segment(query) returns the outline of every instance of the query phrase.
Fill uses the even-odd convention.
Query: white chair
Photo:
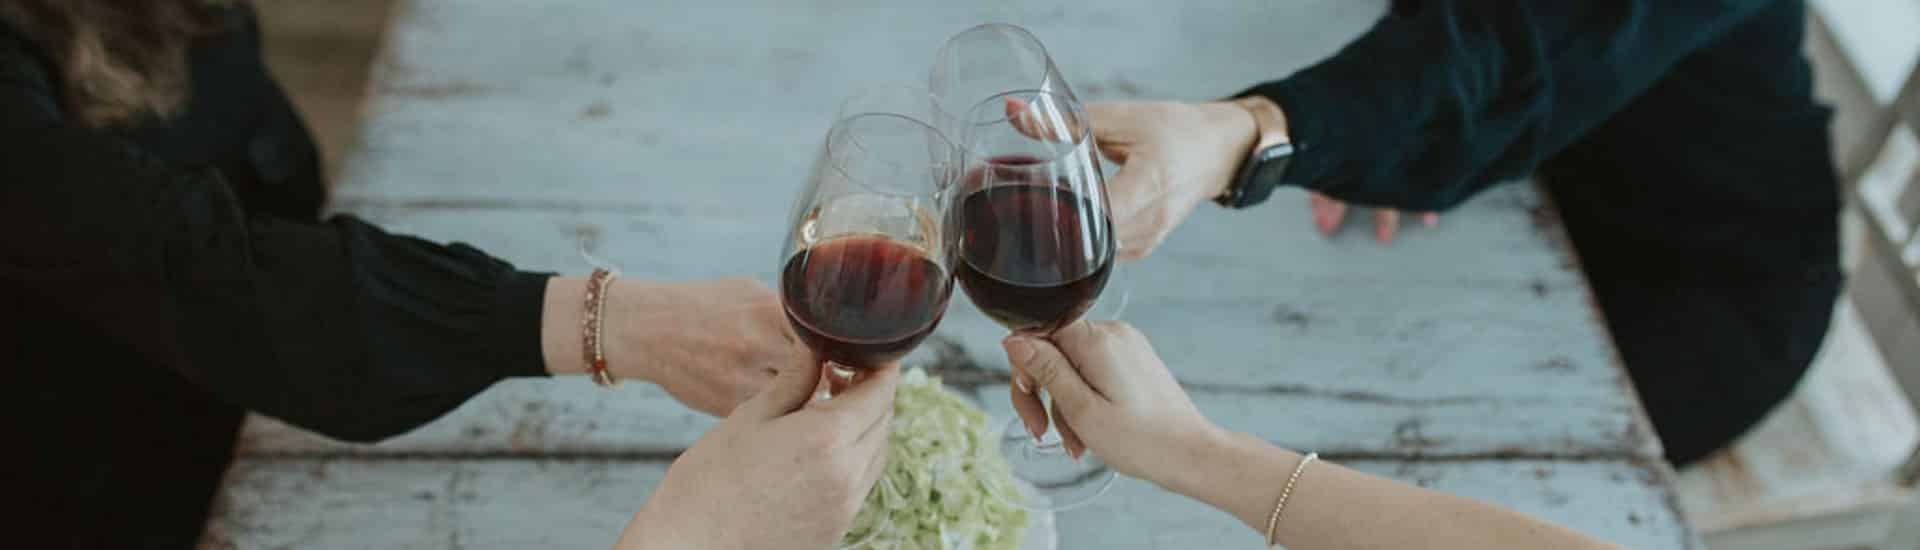
[[[1916,504],[1916,481],[1920,481],[1920,434],[1913,405],[1920,397],[1920,221],[1920,99],[1920,0],[1815,0],[1809,50],[1820,66],[1822,92],[1842,111],[1836,130],[1843,181],[1847,182],[1849,287],[1819,359],[1793,397],[1729,450],[1680,472],[1680,503],[1712,550],[1783,550],[1865,548],[1912,550],[1920,547],[1920,504]]]

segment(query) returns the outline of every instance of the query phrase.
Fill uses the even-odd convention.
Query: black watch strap
[[[1225,207],[1239,209],[1259,204],[1267,200],[1280,184],[1295,152],[1295,147],[1290,143],[1277,143],[1257,150],[1243,163],[1226,193],[1216,198],[1215,202]]]

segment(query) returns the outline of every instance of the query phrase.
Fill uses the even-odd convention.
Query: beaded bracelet
[[[593,381],[600,386],[610,388],[618,384],[618,380],[613,377],[608,369],[604,351],[602,332],[606,300],[613,279],[617,277],[616,273],[604,268],[596,268],[588,279],[587,283],[584,312],[582,320],[583,355]]]

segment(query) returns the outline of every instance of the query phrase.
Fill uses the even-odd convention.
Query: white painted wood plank
[[[1329,240],[1312,229],[1302,192],[1283,189],[1267,208],[1246,212],[1227,212],[1204,206],[1147,259],[1120,264],[1114,286],[1123,283],[1141,300],[1147,302],[1170,296],[1206,296],[1225,300],[1268,295],[1305,284],[1329,301],[1346,298],[1339,285],[1378,286],[1394,299],[1422,300],[1436,288],[1478,292],[1476,299],[1517,304],[1513,315],[1561,315],[1583,303],[1585,291],[1554,215],[1533,187],[1518,183],[1492,188],[1457,208],[1438,228],[1410,228],[1390,246],[1379,246],[1356,226]],[[628,273],[665,280],[749,275],[772,281],[792,200],[803,182],[797,179],[768,184],[764,193],[779,196],[777,200],[743,200],[742,204],[710,208],[657,200],[640,189],[626,197],[505,200],[449,198],[429,199],[344,198],[335,203],[334,210],[360,216],[397,232],[415,234],[436,240],[468,242],[526,268],[578,273],[589,267],[576,251],[583,239],[594,254],[618,264]]]
[[[528,3],[469,0],[419,0],[397,21],[371,90],[360,150],[351,155],[339,192],[346,196],[549,198],[653,198],[689,207],[728,208],[760,200],[785,201],[786,193],[762,196],[770,183],[796,183],[842,98],[860,86],[881,82],[925,82],[934,53],[948,35],[983,21],[1001,20],[1027,26],[1046,42],[1068,79],[1086,99],[1133,97],[1211,98],[1229,94],[1260,80],[1277,78],[1326,56],[1371,25],[1384,10],[1382,1],[1321,0],[1281,3],[1237,0],[1194,7],[1155,1],[997,3],[863,0],[848,2],[635,2],[600,0]]]
[[[1505,398],[1478,396],[1440,399],[1436,402],[1384,402],[1371,396],[1288,392],[1268,395],[1219,389],[1197,389],[1192,392],[1198,407],[1224,426],[1296,448],[1372,456],[1657,457],[1656,441],[1622,408],[1558,402],[1549,397]],[[577,379],[556,381],[518,381],[500,385],[441,419],[406,435],[373,445],[342,444],[264,417],[251,417],[242,433],[242,454],[497,455],[664,453],[684,449],[708,429],[715,420],[682,407],[656,388],[634,383],[610,393]],[[1011,417],[1007,385],[993,383],[977,389],[984,407],[1002,419]]]
[[[334,549],[338,548],[441,549],[607,548],[664,472],[664,462],[619,460],[468,460],[242,459],[230,472],[202,549],[267,548]],[[1652,550],[1694,547],[1657,474],[1628,462],[1500,462],[1420,463],[1359,462],[1360,469],[1508,506],[1632,548]],[[1093,505],[1059,515],[1060,548],[1261,548],[1258,536],[1229,516],[1136,480],[1123,480]]]
[[[1121,279],[1133,298],[1123,317],[1142,328],[1181,378],[1223,419],[1274,439],[1313,448],[1453,454],[1658,454],[1647,431],[1639,427],[1637,407],[1591,310],[1581,281],[1550,244],[1558,228],[1533,226],[1538,200],[1528,186],[1493,190],[1465,206],[1442,231],[1417,232],[1386,250],[1360,237],[1326,242],[1302,221],[1292,228],[1259,216],[1214,216],[1195,220],[1151,260],[1122,266]],[[753,273],[770,283],[785,215],[772,213],[696,214],[653,206],[458,203],[362,201],[342,205],[394,230],[469,242],[531,268],[579,273],[586,267],[574,249],[583,235],[595,254],[622,264],[629,276],[672,280]],[[650,387],[604,392],[578,381],[518,381],[501,386],[421,431],[372,448],[337,446],[273,423],[252,422],[246,433],[250,451],[494,452],[540,450],[653,450],[681,448],[709,424]],[[1002,373],[1007,369],[997,341],[1004,332],[959,297],[938,333],[965,353],[964,362]],[[1248,250],[1229,225],[1266,226],[1261,250]],[[1005,399],[994,394],[985,401],[998,407]],[[1306,423],[1279,422],[1279,418],[1316,419]]]
[[[1562,396],[1607,401],[1619,388],[1597,383],[1618,380],[1611,352],[1578,274],[1552,246],[1558,228],[1534,229],[1527,206],[1537,201],[1531,188],[1510,187],[1486,193],[1469,204],[1442,230],[1415,232],[1388,250],[1358,236],[1329,242],[1314,234],[1303,218],[1293,227],[1254,215],[1200,217],[1188,223],[1161,252],[1145,261],[1122,264],[1114,288],[1129,291],[1132,302],[1123,316],[1153,336],[1161,352],[1178,363],[1207,365],[1182,374],[1192,381],[1247,386],[1282,384],[1325,374],[1351,379],[1353,389],[1405,387],[1409,392],[1446,392],[1496,381],[1473,376],[1484,373],[1501,381],[1558,381],[1541,390],[1576,392]],[[594,254],[622,266],[629,276],[674,280],[747,275],[772,283],[785,230],[784,212],[695,215],[641,207],[608,210],[383,207],[349,202],[347,208],[394,230],[436,239],[466,241],[527,268],[582,273],[588,267],[576,252],[583,235]],[[1004,332],[960,299],[941,330],[971,349],[993,345]],[[1004,368],[998,353],[975,353],[977,360]],[[1560,378],[1569,371],[1579,380]]]

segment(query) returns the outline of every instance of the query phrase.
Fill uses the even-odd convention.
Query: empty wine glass
[[[936,105],[935,123],[949,135],[958,137],[964,129],[959,119],[973,106],[986,99],[1009,91],[1034,90],[1049,92],[1077,100],[1041,42],[1030,32],[1020,27],[1004,23],[985,23],[962,31],[949,38],[936,54],[929,81]]]

